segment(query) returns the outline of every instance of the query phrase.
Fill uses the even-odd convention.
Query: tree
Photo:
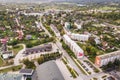
[[[27,78],[26,80],[33,80],[31,78]]]
[[[26,68],[31,69],[35,69],[35,65],[34,62],[30,61],[27,59],[22,62],[26,65]]]
[[[96,56],[97,50],[93,47],[92,46],[90,51],[92,55]]]
[[[8,43],[8,45],[16,46],[14,45],[17,45],[19,43],[18,40],[15,39]]]
[[[112,63],[116,66],[119,66],[120,65],[120,61],[118,59],[114,59],[116,60]]]
[[[86,46],[86,50],[89,54],[90,52],[90,47],[88,46]]]
[[[45,61],[44,56],[41,55],[38,59],[39,60],[37,60],[39,64],[43,63]]]
[[[95,38],[94,37],[90,37],[88,41],[91,45],[95,46],[96,44],[95,39],[94,41]]]

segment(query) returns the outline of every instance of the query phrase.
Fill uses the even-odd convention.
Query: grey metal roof
[[[45,50],[47,51],[51,51],[52,49],[52,44],[45,44],[45,45],[33,47],[34,48],[28,48],[22,53],[25,54],[32,53],[36,52],[36,54],[38,50],[39,51],[41,52]]]
[[[21,68],[20,73],[32,73],[34,71],[31,69],[22,69]]]
[[[38,66],[35,72],[32,77],[32,80],[65,80],[62,75],[58,67],[55,62],[56,61],[49,61],[47,62],[46,62]]]
[[[120,54],[120,50],[116,51],[102,55],[97,56],[101,58],[104,59],[109,58],[115,56],[119,56]]]
[[[3,53],[5,51],[7,51],[7,45],[6,44],[2,44],[2,49]]]
[[[3,54],[11,54],[13,52],[11,51],[4,51]]]
[[[24,75],[18,74],[11,74],[3,73],[5,74],[0,74],[0,80],[22,80],[23,76]]]
[[[51,48],[52,48],[52,45],[50,44],[46,44],[42,46],[39,46],[31,48],[27,48],[26,51],[33,50],[37,50],[42,49],[46,48],[44,49]]]

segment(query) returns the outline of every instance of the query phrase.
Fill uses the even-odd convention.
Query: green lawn
[[[120,19],[119,19],[115,21],[117,24],[120,24]]]
[[[15,66],[8,68],[2,69],[1,68],[0,73],[5,73],[11,71],[17,71],[21,69],[22,67],[22,65],[17,65],[19,66]]]
[[[34,44],[40,40],[31,40],[30,43]]]
[[[34,35],[33,34],[32,39],[36,39],[38,38]]]
[[[0,66],[3,65],[4,62],[0,56]]]
[[[11,48],[9,48],[9,50],[13,50],[15,56],[21,49],[22,51],[23,47],[22,45],[16,45]]]
[[[112,7],[104,6],[105,7],[100,7],[99,10],[116,10],[116,7]]]

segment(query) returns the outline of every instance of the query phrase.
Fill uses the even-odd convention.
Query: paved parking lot
[[[120,80],[120,71],[110,71],[112,72],[108,72],[118,80]]]

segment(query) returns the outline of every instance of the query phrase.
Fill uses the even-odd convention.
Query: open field
[[[4,62],[0,56],[0,67]]]
[[[21,69],[22,67],[22,65],[17,65],[19,66],[15,66],[3,69],[0,70],[0,73],[3,73],[11,71],[17,71]]]
[[[9,50],[13,50],[15,56],[21,49],[22,51],[23,47],[22,45],[16,45],[11,48],[9,48]]]

